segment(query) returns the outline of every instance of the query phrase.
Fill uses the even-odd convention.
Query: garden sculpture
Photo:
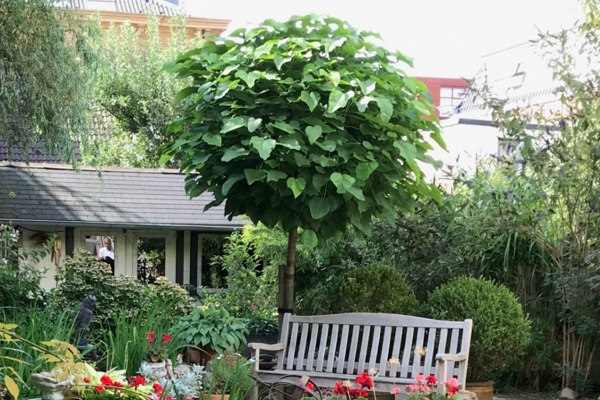
[[[79,310],[75,322],[75,340],[77,348],[81,351],[83,350],[87,350],[89,346],[86,337],[89,332],[89,327],[91,323],[93,315],[93,311],[96,306],[96,297],[92,295],[88,295],[79,305]]]
[[[53,377],[50,372],[32,373],[31,378],[33,385],[39,388],[41,392],[41,396],[42,400],[63,400],[65,397],[65,393],[72,387],[72,380],[59,381]]]

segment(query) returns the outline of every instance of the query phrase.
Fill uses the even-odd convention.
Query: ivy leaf
[[[432,132],[430,137],[439,145],[442,149],[447,150],[446,144],[442,138],[439,130],[436,130]]]
[[[295,131],[294,127],[289,124],[282,121],[277,121],[271,124],[271,125],[276,128],[285,132],[290,133],[295,133]]]
[[[276,53],[274,57],[274,62],[277,69],[277,70],[281,70],[281,66],[285,63],[291,61],[291,58],[287,57],[283,58],[280,54]]]
[[[376,86],[376,85],[375,81],[369,79],[365,81],[359,80],[358,83],[360,88],[364,95],[367,95],[375,90]]]
[[[262,137],[257,136],[253,136],[250,140],[250,144],[258,151],[260,157],[264,160],[268,159],[273,149],[275,148],[276,142],[274,139],[266,139]]]
[[[283,136],[278,138],[277,144],[284,147],[295,150],[301,150],[301,146],[297,139],[290,135],[286,135],[288,136]]]
[[[266,171],[267,177],[267,182],[275,182],[279,180],[287,178],[287,174],[283,172],[275,170],[268,170]]]
[[[305,179],[301,177],[297,178],[293,178],[291,177],[286,180],[287,187],[291,189],[293,193],[295,198],[297,198],[301,195],[305,188],[306,184],[306,183]]]
[[[333,140],[331,140],[327,139],[329,140],[325,140],[322,142],[318,142],[317,145],[324,150],[328,152],[332,152],[335,151],[336,147],[336,142]]]
[[[375,100],[380,110],[380,116],[383,121],[387,123],[390,120],[393,113],[393,106],[390,100],[385,98],[376,98],[373,100]]]
[[[305,167],[310,165],[311,163],[309,159],[305,157],[302,153],[298,152],[295,152],[293,156],[295,162],[298,167]]]
[[[244,173],[247,181],[249,185],[252,185],[254,182],[262,180],[267,176],[267,172],[265,170],[261,170],[253,169],[247,168],[249,169],[244,169]]]
[[[342,174],[338,172],[331,173],[330,179],[337,189],[337,193],[342,194],[348,192],[348,189],[352,187],[356,180],[351,176],[347,174]]]
[[[309,142],[311,145],[315,143],[320,136],[321,138],[322,132],[322,127],[318,125],[314,125],[316,126],[309,126],[305,128],[305,131],[308,138]]]
[[[228,83],[219,83],[216,90],[214,99],[217,100],[225,96],[229,91],[230,90],[229,85]]]
[[[226,133],[232,131],[241,127],[245,126],[247,118],[238,116],[236,117],[230,118],[223,126],[220,132],[221,133]]]
[[[409,142],[405,142],[400,140],[396,140],[392,145],[400,151],[400,155],[408,162],[413,162],[417,155],[417,150],[414,144]]]
[[[320,95],[319,94],[314,92],[302,91],[301,94],[300,99],[305,102],[308,106],[311,113],[315,109],[320,99]]]
[[[245,72],[247,71],[240,70],[236,72],[235,76],[241,79],[246,83],[249,88],[253,88],[254,85],[256,80],[260,78],[260,74],[256,72],[253,71],[249,73]]]
[[[362,189],[356,186],[357,185],[353,185],[348,188],[347,187],[347,192],[354,196],[357,199],[361,201],[365,201],[364,193],[363,193]]]
[[[226,162],[228,162],[232,160],[241,156],[245,156],[249,154],[248,150],[242,147],[238,147],[234,146],[225,150],[223,156],[221,157],[221,161]]]
[[[313,230],[307,229],[306,229],[300,234],[299,241],[304,247],[305,247],[310,250],[316,248],[318,244],[318,239],[316,234]]]
[[[328,112],[331,113],[335,112],[337,110],[346,106],[348,101],[355,95],[354,91],[342,92],[338,90],[334,90],[330,92],[328,107]]]
[[[251,118],[248,119],[247,127],[249,132],[251,133],[255,131],[261,124],[262,123],[262,119],[261,118],[257,118],[257,119],[251,117]]]
[[[202,140],[208,144],[214,146],[220,147],[222,143],[222,139],[220,135],[218,134],[206,134],[202,135]]]
[[[227,195],[234,184],[239,181],[243,179],[245,177],[242,175],[236,175],[229,177],[223,184],[221,192],[222,192],[223,196],[227,196]]]
[[[363,96],[360,100],[356,102],[357,109],[362,113],[367,109],[369,102],[373,100],[373,98],[369,96]]]
[[[317,220],[322,218],[328,214],[330,210],[329,204],[325,198],[317,197],[319,198],[313,198],[309,201],[309,205],[310,211],[312,218],[317,219]]]
[[[361,162],[357,165],[356,170],[356,177],[360,180],[365,181],[370,177],[371,173],[375,171],[379,165],[377,161],[373,161],[369,162]]]

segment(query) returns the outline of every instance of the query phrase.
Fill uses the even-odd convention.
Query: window
[[[223,247],[225,238],[202,238],[201,241],[202,256],[201,261],[201,270],[200,285],[207,288],[216,289],[221,289],[226,287],[226,281],[227,271],[222,267]]]
[[[139,237],[137,240],[137,278],[143,283],[150,284],[155,282],[159,276],[165,276],[165,268],[166,239],[158,237]]]
[[[442,87],[440,91],[440,104],[438,108],[441,117],[448,117],[452,114],[452,110],[460,104],[464,97],[467,89],[460,87]]]
[[[114,276],[115,272],[115,240],[114,236],[108,235],[85,235],[85,249],[100,260],[103,261],[109,265]]]

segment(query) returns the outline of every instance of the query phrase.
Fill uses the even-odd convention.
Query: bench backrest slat
[[[379,348],[379,344],[381,333],[381,327],[379,326],[375,326],[373,330],[373,337],[371,343],[371,349],[369,359],[368,370],[372,370],[372,369],[376,368],[376,363],[377,349]]]
[[[421,327],[417,329],[417,337],[413,351],[413,355],[411,376],[417,376],[420,372],[421,364],[421,360],[424,350],[423,346],[425,333],[425,328]]]
[[[348,355],[348,370],[352,374],[354,374],[357,352],[359,338],[360,332],[360,325],[353,325],[352,331],[350,351]]]
[[[322,325],[322,329],[317,361],[316,372],[323,372],[323,368],[325,353],[327,346],[327,341],[329,330],[329,325]]]
[[[326,367],[326,372],[333,373],[333,366],[337,348],[338,333],[339,329],[339,324],[333,324],[332,331],[329,343],[329,350]]]
[[[365,326],[363,329],[363,333],[362,338],[359,358],[357,368],[358,371],[364,371],[365,369],[365,362],[368,348],[370,339],[369,340],[370,330],[371,326]]]
[[[338,353],[338,358],[336,368],[336,373],[345,373],[344,369],[345,365],[347,346],[349,326],[350,325],[344,324],[342,328],[342,332],[341,336],[340,345]]]
[[[307,358],[306,370],[311,371],[313,368],[315,357],[315,352],[316,346],[319,330],[320,325],[314,322],[311,326],[311,338],[308,351]]]
[[[386,375],[387,364],[389,359],[389,352],[391,336],[392,331],[392,327],[386,326],[384,330],[383,339],[379,361],[379,365],[378,370],[381,377]]]
[[[300,325],[296,322],[292,323],[292,327],[290,337],[287,358],[286,369],[290,370],[294,369],[294,362],[296,358],[296,347],[298,332],[298,325]]]
[[[428,336],[426,349],[426,353],[425,360],[422,373],[426,376],[428,376],[431,374],[432,362],[434,356],[435,348],[435,341],[437,332],[436,328],[430,328],[428,332]]]
[[[401,376],[408,376],[408,371],[410,358],[412,350],[413,339],[414,331],[414,327],[407,327],[406,330],[403,353],[401,364]]]
[[[389,372],[388,376],[392,377],[397,375],[398,370],[400,361],[400,353],[402,341],[402,337],[403,331],[402,327],[395,327],[394,343],[392,351],[392,354],[390,358],[394,360],[390,366]]]
[[[289,335],[289,322],[292,314],[286,313],[284,316],[282,323],[281,331],[281,335],[280,342],[284,344],[286,349],[289,349],[288,342],[289,338],[288,333]],[[278,358],[278,362],[277,367],[279,370],[284,369],[284,363],[285,357],[283,356]]]

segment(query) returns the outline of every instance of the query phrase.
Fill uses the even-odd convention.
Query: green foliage
[[[18,245],[19,237],[19,232],[10,225],[0,225],[0,306],[5,314],[9,315],[8,320],[12,320],[9,316],[13,313],[17,314],[32,307],[41,305],[44,299],[44,293],[40,286],[42,272],[36,267],[37,263],[50,252],[54,240],[50,239],[41,246],[33,249],[19,249]]]
[[[75,18],[68,10],[55,7],[52,0],[7,0],[0,3],[0,87],[0,138],[11,148],[21,146],[28,157],[32,145],[41,143],[49,154],[58,155],[65,160],[74,161],[74,151],[78,140],[86,141],[90,125],[90,107],[92,100],[94,77],[98,55],[94,45],[95,31]]]
[[[373,264],[364,267],[360,267],[346,272],[334,278],[326,285],[317,287],[325,292],[325,296],[306,296],[302,308],[317,313],[372,312],[385,313],[412,314],[417,304],[415,297],[406,283],[403,275],[395,268],[379,264]]]
[[[245,334],[247,331],[242,319],[231,316],[226,309],[206,306],[201,306],[196,308],[189,314],[180,319],[179,323],[174,328],[174,335],[183,342],[191,344],[198,347],[208,346],[220,354],[225,352],[230,353],[234,353],[240,349],[242,345],[246,343]]]
[[[193,299],[178,285],[164,281],[151,285],[145,286],[132,277],[128,276],[113,276],[108,265],[85,251],[76,250],[74,256],[66,258],[63,266],[59,267],[57,273],[57,287],[53,293],[53,301],[60,307],[72,307],[77,305],[88,295],[94,295],[97,299],[97,307],[94,313],[96,321],[110,324],[121,316],[130,319],[136,317],[141,310],[150,309],[160,310],[165,320],[173,324],[182,316],[190,312],[193,308]]]
[[[358,32],[343,21],[330,17],[300,16],[283,23],[267,20],[255,29],[235,31],[228,39],[216,38],[178,58],[167,68],[181,77],[193,77],[193,83],[178,94],[177,98],[191,101],[180,117],[169,128],[180,137],[165,149],[162,161],[179,156],[181,169],[188,174],[185,189],[192,198],[206,191],[213,193],[216,199],[207,208],[226,202],[225,213],[230,216],[243,214],[270,227],[280,224],[285,232],[300,227],[326,237],[345,229],[348,221],[360,230],[369,231],[372,216],[394,219],[397,207],[411,208],[415,194],[439,198],[439,192],[423,180],[417,161],[436,164],[426,153],[431,147],[421,132],[429,131],[433,139],[443,146],[430,97],[424,84],[405,75],[396,65],[410,62],[401,52],[391,53],[369,41],[378,35],[368,32]]]
[[[205,381],[205,390],[210,394],[230,394],[230,399],[245,399],[250,393],[254,386],[254,381],[250,376],[253,363],[236,355],[230,355],[224,354],[211,360],[211,368],[209,376]]]
[[[159,34],[159,16],[149,14],[145,33],[127,24],[112,26],[104,36],[102,43],[103,62],[100,69],[97,91],[97,101],[103,112],[115,118],[101,123],[102,133],[96,137],[93,144],[83,156],[85,161],[103,166],[112,165],[131,167],[157,167],[159,159],[159,148],[170,140],[166,127],[181,111],[182,104],[174,104],[175,95],[189,82],[179,80],[174,76],[163,71],[162,64],[187,50],[200,45],[202,41],[201,37],[187,38],[185,17],[171,18],[171,33],[166,48],[162,47]]]
[[[529,320],[523,313],[521,306],[512,292],[503,285],[497,285],[490,281],[483,278],[458,277],[434,290],[428,298],[427,303],[428,314],[431,318],[450,320],[463,320],[468,318],[473,320],[473,328],[468,369],[468,381],[479,381],[492,379],[503,371],[507,362],[511,357],[523,354],[530,340],[531,329]]]

